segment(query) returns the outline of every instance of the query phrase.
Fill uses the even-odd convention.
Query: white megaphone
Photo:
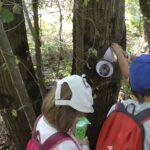
[[[116,62],[117,60],[117,58],[115,54],[111,48],[109,47],[105,53],[102,59],[98,61],[98,63],[96,65],[96,70],[98,74],[102,77],[110,77],[113,73],[114,71],[113,62]]]

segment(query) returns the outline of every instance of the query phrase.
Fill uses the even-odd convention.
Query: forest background
[[[82,10],[86,9],[95,4],[101,3],[104,7],[108,5],[103,0],[99,0],[91,2],[91,0],[78,1],[74,2],[72,0],[64,1],[63,0],[39,1],[35,0],[31,1],[0,0],[0,5],[0,58],[0,71],[1,75],[0,80],[0,111],[1,115],[0,122],[0,149],[24,149],[25,145],[31,134],[31,130],[35,118],[40,112],[40,106],[46,94],[51,88],[57,80],[74,73],[81,74],[86,73],[91,84],[95,85],[91,77],[94,74],[94,77],[101,78],[92,69],[93,73],[91,74],[86,70],[93,67],[95,70],[95,63],[94,65],[89,62],[91,60],[90,56],[92,55],[92,60],[99,60],[112,42],[119,42],[119,41],[113,39],[113,34],[111,34],[111,39],[104,38],[109,42],[105,42],[104,46],[99,46],[100,50],[94,46],[90,48],[85,44],[84,48],[88,48],[86,58],[88,69],[78,68],[79,64],[83,64],[80,61],[82,57],[77,51],[77,46],[80,42],[80,51],[84,45],[81,44],[83,39],[78,36],[79,31],[74,27],[78,25],[78,10],[82,15],[86,15]],[[126,0],[125,5],[124,19],[126,27],[126,32],[125,43],[121,42],[127,53],[137,55],[150,52],[149,46],[150,40],[150,29],[149,22],[150,12],[148,8],[150,4],[150,0],[145,1],[131,0]],[[96,132],[98,133],[108,110],[117,99],[124,99],[130,97],[130,90],[125,80],[117,77],[116,84],[118,83],[117,89],[114,93],[113,100],[107,101],[107,104],[99,102],[104,108],[97,120],[96,125],[90,130],[88,135],[92,140],[91,149],[94,149],[97,136]],[[111,79],[100,79],[99,83],[105,91],[103,92],[107,97],[109,99],[110,92],[105,84],[109,84]],[[93,116],[89,116],[90,120],[96,119],[99,112],[99,104],[95,103],[96,112]],[[93,94],[94,99],[98,99],[100,97],[96,94],[101,90],[96,87]],[[110,5],[124,2],[124,1],[111,0]],[[114,8],[105,10],[111,14],[112,14]],[[92,44],[99,45],[94,43],[95,41],[100,43],[104,40],[95,40]],[[101,30],[100,35],[106,32],[105,30]],[[22,132],[23,126],[27,126]],[[109,88],[114,88],[114,86],[109,86]],[[24,22],[26,26],[22,26]],[[82,27],[86,28],[86,24]],[[90,23],[89,26],[93,26]]]

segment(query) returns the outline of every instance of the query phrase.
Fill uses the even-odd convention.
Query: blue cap
[[[144,54],[139,57],[135,58],[133,62],[131,63],[130,68],[130,84],[133,91],[137,93],[146,94],[150,94],[150,54]]]

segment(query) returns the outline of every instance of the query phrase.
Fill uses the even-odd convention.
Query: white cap
[[[72,75],[67,77],[66,77],[57,82],[57,85],[55,95],[55,103],[56,105],[60,105],[69,106],[77,110],[78,111],[86,113],[90,113],[94,112],[93,105],[92,107],[93,103],[92,92],[90,85],[89,85],[84,77],[86,76],[84,75],[81,76],[77,75]],[[72,93],[72,96],[70,100],[62,100],[61,97],[61,86],[63,83],[67,83]]]

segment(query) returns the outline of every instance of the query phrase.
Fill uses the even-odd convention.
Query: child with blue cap
[[[148,109],[146,108],[150,108],[150,54],[142,54],[142,55],[135,58],[132,62],[130,66],[129,66],[124,54],[124,52],[121,46],[120,47],[117,43],[113,43],[111,47],[117,56],[121,72],[126,78],[128,78],[131,88],[132,92],[135,97],[135,99],[129,99],[122,102],[126,108],[127,105],[128,107],[128,112],[132,112],[133,110],[133,105],[131,105],[129,104],[134,104],[135,108],[134,115],[135,115],[142,111]],[[144,122],[143,124],[145,132],[144,146],[144,150],[149,150],[150,148],[150,114],[147,115],[149,115],[149,119]],[[115,110],[116,104],[109,110],[108,117],[110,113]]]

